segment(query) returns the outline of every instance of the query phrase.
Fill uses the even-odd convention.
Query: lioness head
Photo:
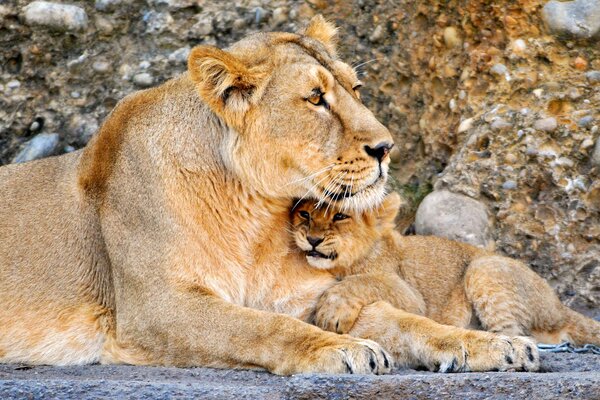
[[[204,101],[222,122],[226,133],[217,148],[225,164],[254,189],[273,198],[284,198],[308,196],[356,210],[361,210],[379,203],[383,199],[389,161],[388,154],[393,145],[390,133],[361,102],[359,91],[362,84],[352,67],[338,59],[335,48],[335,27],[318,15],[299,33],[257,33],[224,50],[209,46],[198,46],[192,50],[188,63],[189,73]]]
[[[336,207],[319,204],[314,200],[302,200],[291,212],[292,233],[295,243],[301,250],[305,252],[308,263],[312,266],[319,269],[341,268],[348,267],[369,254],[375,243],[385,234],[395,227],[394,221],[397,215],[401,201],[400,197],[396,192],[386,196],[381,204],[377,208],[362,212],[351,211],[347,213]]]

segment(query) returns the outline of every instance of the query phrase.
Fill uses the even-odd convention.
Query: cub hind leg
[[[492,332],[520,336],[532,336],[538,341],[548,343],[559,343],[563,341],[570,341],[578,345],[586,343],[600,344],[600,323],[585,317],[563,305],[546,281],[521,262],[506,257],[496,256],[487,256],[475,259],[468,267],[465,276],[465,293],[484,329]]]

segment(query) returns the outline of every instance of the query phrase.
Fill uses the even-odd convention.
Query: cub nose
[[[364,149],[368,155],[377,159],[381,163],[389,153],[392,147],[393,147],[393,143],[386,142],[382,142],[374,147],[370,147],[369,145],[365,145]]]
[[[313,249],[325,240],[322,238],[317,238],[308,236],[307,239],[307,240],[312,247],[313,245]]]

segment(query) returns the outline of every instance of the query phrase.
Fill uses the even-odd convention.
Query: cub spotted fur
[[[319,302],[315,318],[316,324],[325,329],[343,333],[351,330],[363,306],[382,299],[405,311],[426,316],[440,323],[462,327],[480,326],[487,331],[513,336],[531,336],[540,342],[557,343],[568,340],[576,344],[592,343],[600,346],[600,323],[585,317],[563,305],[548,284],[529,268],[519,261],[491,253],[467,244],[431,236],[403,236],[394,229],[394,223],[400,204],[400,196],[394,193],[387,196],[381,206],[371,211],[364,212],[342,211],[336,206],[317,208],[314,201],[303,201],[292,211],[295,244],[304,251],[309,264],[315,268],[328,270],[345,279],[324,293]]]

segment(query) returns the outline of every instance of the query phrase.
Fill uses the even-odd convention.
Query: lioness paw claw
[[[393,366],[393,359],[381,346],[376,343],[369,340],[364,340],[354,339],[349,343],[332,347],[334,351],[326,357],[330,357],[330,368],[326,368],[323,372],[330,373],[369,374],[385,374],[390,372]]]

